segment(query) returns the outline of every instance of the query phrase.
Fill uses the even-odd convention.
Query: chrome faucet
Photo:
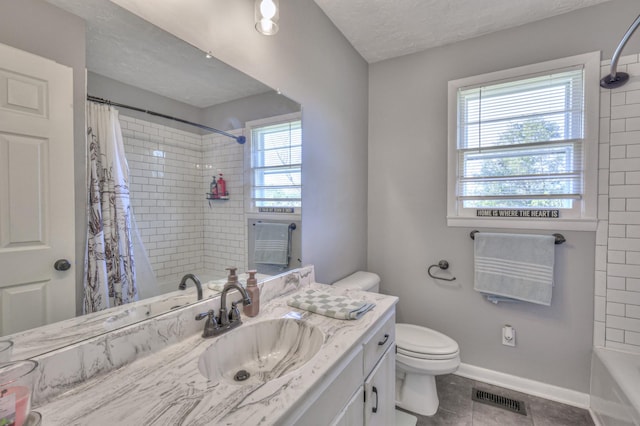
[[[190,273],[183,276],[179,285],[179,289],[181,290],[185,290],[186,288],[186,283],[188,279],[192,279],[197,289],[197,299],[198,301],[203,299],[203,292],[201,283],[199,279],[196,275]]]
[[[226,303],[227,293],[231,290],[236,289],[241,293],[243,306],[249,305],[251,304],[251,300],[245,289],[237,282],[228,282],[224,287],[221,294],[220,309],[219,320],[218,322],[220,327],[228,327],[228,329],[236,327],[242,323],[240,317],[239,311],[235,305],[235,301],[232,305],[232,311],[230,316],[227,312]]]
[[[207,318],[205,325],[204,331],[202,336],[206,338],[216,336],[237,327],[242,324],[240,312],[237,306],[237,301],[233,301],[231,305],[231,312],[227,313],[227,293],[232,290],[238,290],[242,297],[242,306],[251,305],[251,299],[246,290],[239,284],[236,273],[237,267],[226,268],[229,272],[228,281],[224,286],[220,298],[220,311],[217,320],[213,310],[197,315],[195,319],[200,320]],[[187,277],[192,276],[200,289],[199,280],[190,274],[183,278],[183,283]]]
[[[197,320],[201,320],[207,318],[202,336],[202,337],[207,338],[217,335],[217,331],[219,327],[216,319],[215,314],[213,308],[207,312],[199,314],[194,318]]]
[[[228,313],[226,307],[226,298],[229,291],[236,289],[241,293],[243,306],[251,304],[251,300],[245,289],[236,282],[230,282],[225,285],[221,293],[219,317],[216,318],[213,310],[209,310],[208,312],[199,314],[194,319],[199,320],[207,318],[202,336],[206,338],[216,336],[237,327],[242,324],[240,313],[235,300],[232,303],[231,313]]]

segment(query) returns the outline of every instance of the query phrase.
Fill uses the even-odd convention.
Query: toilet
[[[435,376],[455,372],[460,364],[459,348],[457,342],[443,334],[425,327],[409,324],[397,323],[396,328],[396,406],[421,415],[430,416],[436,413],[439,403],[435,380]],[[379,292],[380,279],[378,275],[370,272],[360,271],[332,284],[336,286],[374,292]]]

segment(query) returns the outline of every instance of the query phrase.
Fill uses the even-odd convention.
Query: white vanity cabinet
[[[298,409],[282,420],[282,424],[291,424],[303,426],[324,426],[328,424],[338,426],[393,425],[395,420],[395,307],[381,317],[379,322],[366,332],[357,345],[343,357],[328,373],[326,379],[308,396],[299,402]]]
[[[394,424],[395,414],[395,347],[390,347],[380,360],[365,382],[364,389],[365,396],[364,409],[365,414],[364,423],[367,426],[386,426]]]
[[[364,342],[364,397],[365,425],[380,425],[384,426],[393,424],[395,417],[395,312],[383,321],[381,326],[373,331]]]
[[[353,426],[357,425],[376,426],[388,426],[394,424],[395,414],[395,347],[390,347],[380,361],[369,375],[363,386],[359,386],[350,400],[337,417],[331,424],[337,426]]]
[[[381,322],[381,326],[377,327],[363,339],[362,348],[363,355],[362,372],[363,384],[359,383],[354,387],[352,396],[344,407],[333,420],[332,425],[347,426],[358,426],[362,425],[371,426],[386,426],[394,424],[395,412],[395,311]]]
[[[364,386],[362,385],[357,388],[357,390],[347,404],[339,414],[337,418],[332,422],[332,426],[341,426],[364,425],[365,419]]]

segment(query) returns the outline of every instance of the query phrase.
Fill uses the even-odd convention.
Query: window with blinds
[[[458,197],[462,202],[464,208],[572,208],[574,199],[581,199],[583,186],[583,126],[584,120],[583,67],[545,75],[533,76],[519,80],[468,88],[460,88],[458,92],[459,123],[458,142]]]
[[[449,82],[449,187],[448,218],[475,216],[478,211],[513,209],[528,210],[547,209],[560,210],[560,218],[595,219],[597,153],[599,52],[586,54]]]
[[[252,175],[251,202],[254,207],[286,207],[301,208],[301,166],[302,158],[301,123],[299,119],[291,121],[254,127],[251,131],[251,171]]]

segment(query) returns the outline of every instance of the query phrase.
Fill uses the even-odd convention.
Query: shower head
[[[638,16],[626,32],[615,51],[611,61],[611,69],[610,74],[600,80],[600,86],[607,89],[613,89],[624,85],[629,79],[629,75],[626,73],[617,73],[617,67],[618,61],[624,47],[631,36],[640,24],[640,16]]]
[[[604,77],[600,80],[600,87],[607,89],[614,89],[623,85],[629,80],[629,74],[622,72],[616,72],[618,73],[608,75]]]

